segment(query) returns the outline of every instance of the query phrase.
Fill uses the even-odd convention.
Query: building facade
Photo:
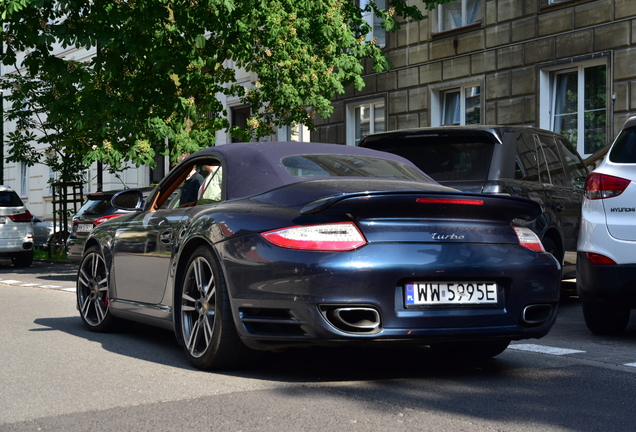
[[[391,71],[379,74],[369,72],[365,77],[366,87],[360,91],[351,90],[335,99],[334,115],[327,119],[318,119],[311,140],[354,145],[366,134],[390,130],[446,125],[482,124],[527,125],[557,131],[565,135],[574,143],[582,156],[587,157],[611,141],[629,116],[636,115],[636,11],[634,0],[458,0],[431,11],[424,11],[424,20],[403,22],[400,31],[381,36],[386,40],[386,52],[394,67]]]

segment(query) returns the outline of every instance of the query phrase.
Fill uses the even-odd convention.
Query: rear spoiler
[[[439,218],[499,220],[510,221],[517,219],[528,221],[536,219],[542,212],[541,206],[537,203],[528,199],[508,196],[454,192],[394,191],[388,192],[367,192],[344,194],[322,198],[306,205],[301,210],[301,215],[309,215],[334,211],[350,213],[355,218],[375,217],[379,218],[422,217]]]

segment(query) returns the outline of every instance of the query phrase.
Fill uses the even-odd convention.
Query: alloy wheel
[[[215,280],[211,265],[203,256],[198,256],[191,262],[187,271],[181,299],[181,320],[184,337],[185,348],[195,358],[201,357],[210,345],[213,337],[217,304],[217,297]]]
[[[105,263],[101,255],[98,251],[95,250],[88,253],[81,262],[77,282],[77,291],[78,305],[81,315],[86,323],[90,326],[98,326],[104,322],[108,315],[108,309],[109,303],[107,273]]]

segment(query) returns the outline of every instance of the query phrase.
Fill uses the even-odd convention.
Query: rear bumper
[[[26,238],[19,238],[15,239],[0,239],[0,255],[10,255],[16,253],[25,252],[33,249],[34,245],[32,239]]]
[[[452,244],[441,245],[425,244],[369,245],[355,252],[334,254],[283,250],[262,244],[247,248],[244,242],[241,249],[231,247],[223,252],[233,258],[224,262],[234,319],[240,335],[246,344],[257,349],[269,349],[282,346],[396,343],[401,344],[427,344],[435,341],[501,339],[517,340],[542,337],[548,333],[556,319],[560,288],[561,267],[551,254],[536,254],[518,246],[504,245]],[[406,283],[435,280],[496,281],[499,291],[499,303],[490,305],[461,305],[408,308],[405,303]]]
[[[577,291],[582,300],[587,301],[606,301],[619,302],[622,304],[626,304],[631,308],[636,307],[636,263],[630,264],[606,265],[594,265],[590,263],[586,257],[585,252],[579,252],[577,260]]]

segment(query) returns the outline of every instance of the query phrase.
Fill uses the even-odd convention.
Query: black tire
[[[563,264],[564,253],[558,248],[556,244],[552,239],[546,237],[541,240],[543,246],[546,251],[551,254],[556,258],[559,263]]]
[[[630,309],[615,303],[587,301],[582,301],[582,309],[585,322],[589,330],[593,333],[599,335],[618,335],[624,332],[628,324],[630,316]]]
[[[98,247],[93,246],[86,251],[81,260],[79,267],[76,285],[76,292],[78,309],[82,320],[88,329],[95,332],[105,332],[115,330],[119,320],[112,316],[109,306],[109,288],[107,271],[104,259]]]
[[[200,246],[194,252],[188,261],[183,279],[177,291],[178,296],[176,301],[178,326],[177,333],[186,355],[191,364],[197,368],[207,370],[216,370],[233,368],[241,364],[247,349],[240,339],[234,325],[225,280],[218,263],[211,250],[205,246]]]
[[[29,251],[18,253],[12,256],[11,257],[12,264],[17,268],[22,268],[31,266],[33,261],[34,254],[32,250]]]
[[[460,342],[442,342],[431,344],[430,347],[435,353],[445,357],[456,358],[481,359],[485,359],[494,357],[502,353],[510,344],[510,340],[502,339],[504,340],[458,341]]]

